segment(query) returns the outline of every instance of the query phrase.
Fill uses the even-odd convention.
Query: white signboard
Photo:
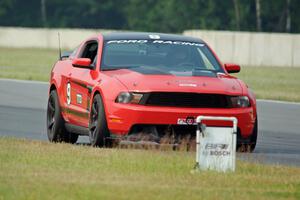
[[[218,118],[210,117],[209,116],[209,120],[216,120],[233,121],[234,127],[211,127],[201,128],[204,130],[197,130],[197,136],[196,140],[197,140],[196,160],[198,167],[202,170],[214,170],[222,172],[231,171],[235,171],[236,155],[236,130],[237,122],[236,118],[224,118],[216,117]],[[200,123],[203,119],[207,120],[207,117],[202,116]],[[197,117],[197,123],[199,120]]]

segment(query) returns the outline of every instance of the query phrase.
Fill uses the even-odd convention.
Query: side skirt
[[[65,128],[66,128],[68,132],[70,132],[80,135],[89,135],[89,129],[85,127],[77,126],[69,123],[65,123]]]

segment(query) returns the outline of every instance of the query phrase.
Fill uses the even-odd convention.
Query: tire
[[[76,143],[78,136],[77,134],[71,133],[66,130],[64,124],[65,124],[64,120],[61,115],[61,112],[59,104],[58,97],[56,90],[52,90],[50,93],[48,101],[47,112],[47,135],[50,142],[57,142]]]
[[[106,145],[105,143],[110,134],[108,129],[106,117],[102,99],[100,95],[96,94],[93,100],[92,105],[90,116],[89,129],[89,135],[90,141],[92,146],[96,147],[111,146],[107,143]]]
[[[66,129],[65,131],[64,142],[72,144],[75,144],[77,142],[79,135],[74,133],[68,132]]]
[[[237,151],[243,153],[252,153],[255,149],[257,141],[258,127],[258,122],[257,117],[254,125],[253,131],[249,139],[249,142],[242,144],[237,144]]]
[[[256,116],[256,119],[252,134],[250,140],[250,145],[249,143],[250,147],[250,152],[253,152],[255,149],[257,141],[258,127],[258,121]]]

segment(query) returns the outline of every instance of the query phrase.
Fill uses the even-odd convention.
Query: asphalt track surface
[[[270,164],[290,165],[300,167],[300,104],[296,103],[289,103],[272,101],[258,100],[259,137],[256,150],[251,154],[238,154],[238,159],[249,160],[256,162]],[[0,136],[7,136],[31,139],[40,140],[47,140],[46,131],[46,109],[47,103],[48,83],[29,81],[23,81],[0,79]],[[87,137],[82,136],[78,141],[82,143],[89,142]]]

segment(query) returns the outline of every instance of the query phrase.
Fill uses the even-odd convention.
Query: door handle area
[[[72,75],[71,71],[68,75],[69,76],[71,76]]]

